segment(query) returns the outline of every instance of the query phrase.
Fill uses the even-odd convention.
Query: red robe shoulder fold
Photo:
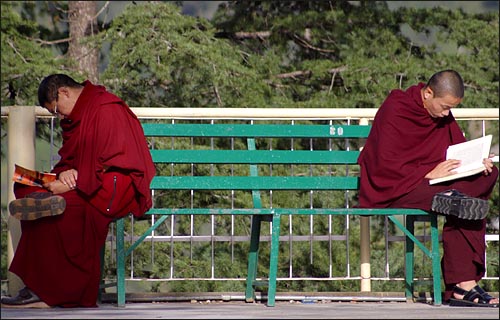
[[[424,107],[420,93],[425,84],[421,83],[405,90],[394,90],[390,93],[377,112],[367,141],[359,156],[358,162],[361,168],[360,180],[359,203],[361,207],[388,207],[393,201],[414,189],[437,164],[445,160],[447,146],[466,141],[451,112],[446,118],[432,118]]]
[[[61,158],[52,171],[58,173],[73,168],[79,171],[77,184],[79,190],[91,198],[101,186],[103,182],[103,174],[106,168],[117,170],[130,176],[137,194],[136,199],[138,207],[134,208],[132,213],[136,216],[142,216],[152,205],[150,183],[155,173],[155,169],[140,122],[124,101],[109,92],[102,86],[96,86],[86,80],[84,88],[79,97],[71,114],[60,122],[63,130],[63,145],[59,152]]]

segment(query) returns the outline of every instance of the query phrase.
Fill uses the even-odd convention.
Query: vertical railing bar
[[[309,218],[309,230],[310,238],[309,242],[310,248],[310,264],[313,264],[313,255],[314,257],[313,250],[314,245],[313,247],[314,223],[314,215],[310,215]],[[310,190],[309,194],[310,200],[310,208],[313,209],[313,199],[314,191]],[[310,151],[314,151],[313,143],[313,139],[311,138],[309,139],[310,147]],[[309,165],[310,176],[313,176],[313,165]]]
[[[385,277],[389,277],[389,271],[390,273],[389,267],[390,269],[389,262],[389,253],[388,255],[389,247],[389,231],[388,227],[389,225],[387,216],[384,216],[384,223],[385,243],[385,270],[384,275]]]
[[[332,238],[333,230],[333,226],[332,215],[328,215],[328,224],[329,246],[328,244],[329,250],[329,278],[333,277],[333,236]],[[329,138],[328,141],[329,152],[333,150],[333,142],[331,138]],[[333,165],[329,164],[329,173],[331,176],[333,169]],[[331,127],[334,121],[330,119],[328,123]]]
[[[289,278],[293,278],[293,215],[290,214],[289,217],[289,269]],[[290,140],[290,150],[293,151],[294,149],[294,140],[293,136]],[[295,175],[294,174],[294,167],[293,163],[290,167],[291,176]],[[295,121],[291,119],[291,124],[295,126]]]
[[[231,235],[230,233],[231,238],[230,243],[231,241],[231,261],[233,264],[234,260],[234,254],[235,244],[234,240],[235,232],[235,215],[231,215],[231,231],[230,229]],[[231,190],[231,208],[234,209],[235,197],[235,190]],[[231,143],[231,150],[234,150],[234,137],[231,137],[230,141]],[[234,176],[234,164],[231,164],[231,176]]]
[[[193,245],[194,247],[193,238],[194,234],[195,236],[194,227],[194,215],[191,214],[190,217],[190,259],[192,263],[193,257]],[[194,207],[194,191],[192,188],[190,191],[190,208],[193,209]],[[191,137],[190,140],[191,145],[191,149],[194,150],[194,137]],[[191,170],[191,176],[194,176],[194,164],[192,163],[190,164]]]
[[[175,215],[171,215],[173,216],[170,216],[170,250],[169,255],[170,253],[170,279],[174,278],[175,265],[174,267],[174,241],[175,219]],[[175,149],[175,137],[172,137],[171,141],[172,145],[171,144],[172,149]],[[173,176],[175,172],[174,169],[174,165],[172,162],[171,167],[171,175]],[[171,119],[171,123],[175,125],[175,119]]]
[[[55,116],[52,116],[50,122],[51,133],[50,136],[50,163],[49,163],[51,170],[54,166],[54,143],[54,139],[55,125],[54,127]]]
[[[215,215],[212,214],[211,217],[211,278],[214,279],[215,273],[215,247],[214,249],[215,243]],[[215,149],[214,137],[211,137],[210,139],[211,147],[210,145],[211,151]],[[211,171],[210,174],[212,176],[214,175],[215,169],[214,170],[215,165],[214,164],[210,164]],[[214,120],[213,118],[209,123],[213,125],[215,122]]]
[[[350,260],[350,253],[349,255],[350,247],[349,243],[350,233],[350,223],[349,225],[350,219],[350,215],[346,215],[346,264],[347,264],[346,268],[347,272],[347,275],[348,279],[351,275]],[[345,204],[346,208],[349,208],[348,195],[348,190],[346,190],[344,194],[345,196]],[[346,149],[349,150],[349,140],[347,140],[346,143]],[[350,119],[351,118],[347,119],[347,125],[350,125]],[[346,176],[348,173],[348,169],[346,164]]]

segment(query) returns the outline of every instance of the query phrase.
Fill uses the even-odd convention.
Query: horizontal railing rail
[[[141,119],[234,119],[265,120],[302,120],[307,119],[312,120],[353,119],[373,119],[378,109],[374,108],[361,108],[357,109],[349,108],[309,108],[305,109],[301,108],[162,108],[140,107],[132,107],[131,110]],[[451,111],[457,120],[499,120],[499,112],[498,108],[456,108]],[[11,108],[34,108],[36,117],[55,117],[47,110],[39,106],[1,106],[1,117],[8,117]]]

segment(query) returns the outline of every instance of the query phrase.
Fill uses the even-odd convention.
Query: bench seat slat
[[[309,215],[363,215],[367,216],[376,215],[381,215],[386,216],[391,214],[398,215],[426,215],[430,214],[425,211],[417,209],[395,209],[391,208],[377,209],[353,208],[348,209],[344,208],[316,208],[312,209],[290,208],[234,208],[232,209],[216,208],[153,208],[146,213],[150,215],[154,214],[163,215],[246,215],[271,215],[275,214],[286,215],[292,214]]]
[[[357,177],[334,176],[236,176],[155,176],[151,184],[151,189],[176,190],[354,190],[359,188]]]
[[[223,163],[230,164],[356,164],[359,155],[359,151],[323,151],[317,150],[311,151],[297,150],[293,151],[283,150],[150,150],[154,163],[208,163],[219,164]]]

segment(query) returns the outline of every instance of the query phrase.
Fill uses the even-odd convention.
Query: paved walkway
[[[127,303],[124,308],[119,308],[112,304],[101,304],[98,308],[86,309],[79,308],[71,309],[56,308],[48,309],[19,309],[1,308],[1,319],[499,319],[499,308],[483,308],[451,307],[446,305],[436,306],[427,303],[397,302],[328,302],[311,300],[313,301],[277,301],[275,307],[268,307],[263,303],[246,303],[242,301],[169,302]]]

